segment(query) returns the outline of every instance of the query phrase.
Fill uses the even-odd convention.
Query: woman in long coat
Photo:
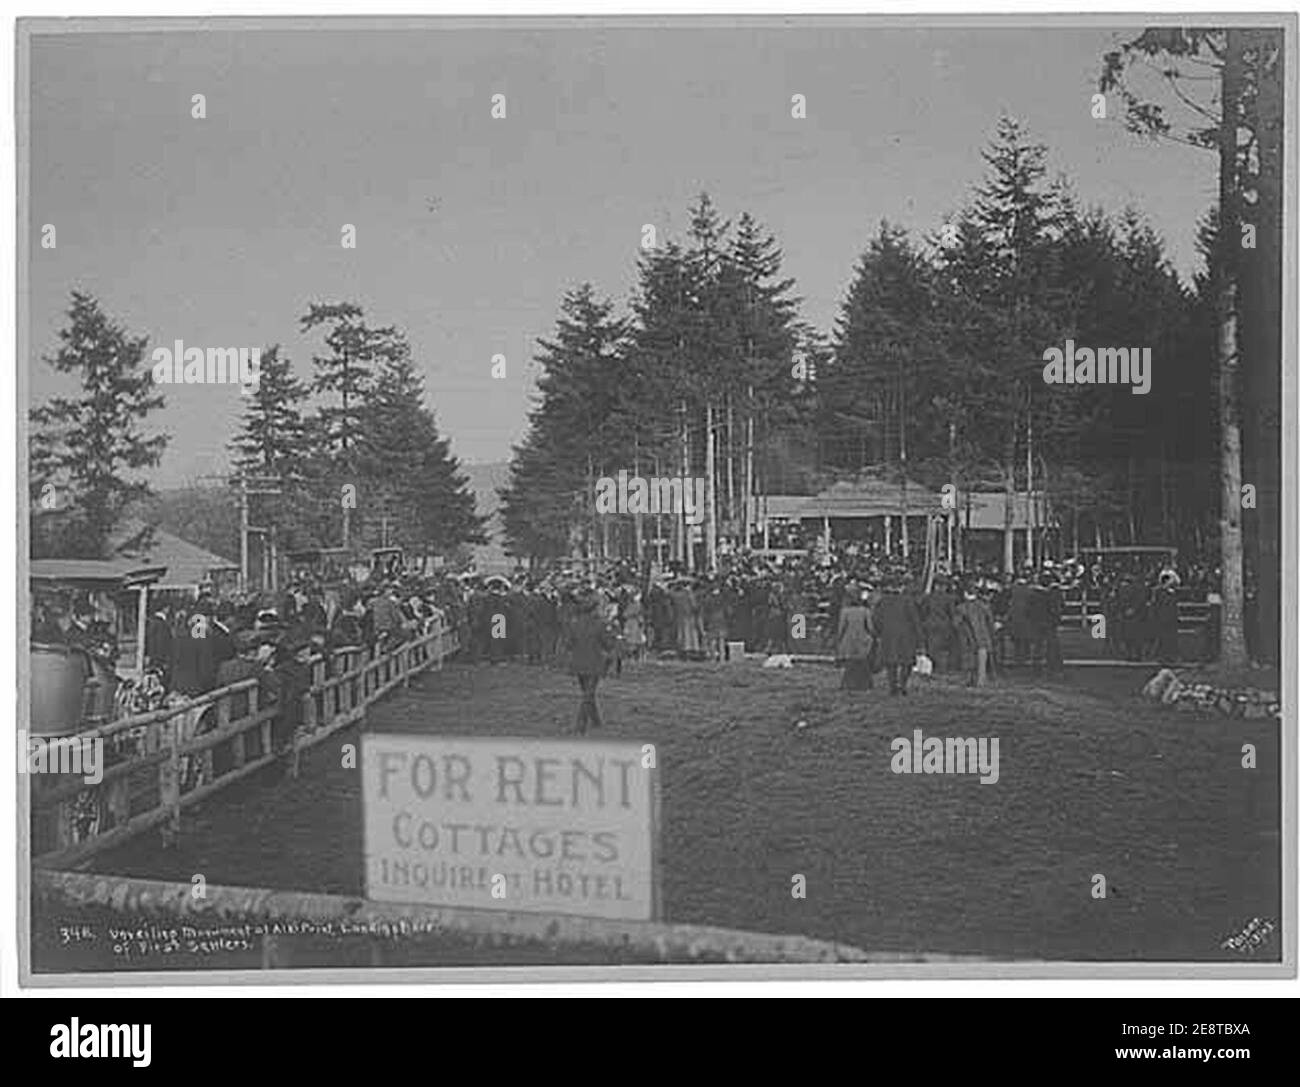
[[[866,594],[858,591],[855,586],[847,595],[840,611],[837,635],[836,658],[844,667],[841,689],[854,690],[871,689],[873,685],[872,677],[871,656],[874,645],[874,635],[871,612],[866,605]]]
[[[702,645],[701,620],[698,603],[690,583],[683,578],[677,585],[671,596],[676,632],[676,644],[679,655],[693,658],[700,654]]]

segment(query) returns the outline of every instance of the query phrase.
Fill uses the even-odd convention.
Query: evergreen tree
[[[315,374],[310,390],[330,398],[309,422],[305,434],[311,439],[313,463],[307,471],[313,482],[313,500],[324,515],[332,507],[341,512],[341,546],[350,547],[351,508],[340,503],[341,485],[357,486],[357,446],[364,436],[364,407],[376,364],[407,349],[395,327],[371,328],[365,323],[362,308],[350,303],[312,304],[299,323],[304,332],[326,325],[325,342],[331,353],[313,356]]]
[[[77,397],[55,397],[30,413],[32,425],[30,482],[34,499],[48,508],[51,494],[56,498],[55,508],[72,510],[59,532],[48,538],[33,529],[33,554],[39,556],[103,558],[110,533],[127,506],[149,494],[148,484],[134,474],[158,465],[169,438],[165,435],[146,437],[141,424],[165,402],[154,388],[151,369],[143,362],[148,339],[131,337],[122,325],[111,320],[91,295],[74,290],[66,326],[59,332],[60,349],[46,360],[57,372],[77,376],[83,394]]]
[[[246,403],[240,431],[232,443],[236,468],[241,472],[280,476],[288,476],[299,471],[307,452],[302,406],[307,394],[306,386],[294,375],[291,360],[281,356],[278,343],[263,351],[259,384]]]
[[[412,361],[404,339],[395,337],[391,352],[375,372],[360,413],[364,429],[355,451],[360,479],[359,508],[365,515],[366,536],[374,543],[427,549],[445,553],[463,544],[485,542],[482,519],[476,515],[474,498],[446,441],[439,437],[433,416],[424,404],[424,387]]]
[[[359,440],[362,428],[362,409],[376,363],[403,349],[400,336],[394,327],[371,328],[365,324],[362,308],[350,303],[311,304],[307,314],[299,320],[304,333],[323,325],[328,328],[324,338],[329,354],[312,356],[316,373],[311,385],[312,392],[338,398],[320,408],[321,435],[325,443],[324,451],[339,457],[345,465],[350,463],[351,451]]]
[[[941,250],[941,269],[946,287],[954,294],[953,351],[961,357],[962,387],[972,399],[971,416],[979,421],[978,445],[981,456],[998,464],[1005,495],[1004,568],[1010,570],[1014,562],[1012,517],[1023,435],[1027,443],[1043,406],[1042,357],[1045,347],[1062,344],[1069,331],[1068,297],[1060,285],[1060,242],[1067,224],[1067,203],[1060,187],[1046,181],[1046,147],[1030,140],[1016,121],[1006,117],[1000,119],[992,145],[983,153],[988,175],[957,223],[955,244]],[[1045,438],[1039,427],[1036,439],[1040,446]]]
[[[531,434],[514,452],[511,481],[501,493],[507,539],[517,554],[556,555],[574,530],[583,530],[590,550],[604,543],[594,524],[595,483],[601,476],[634,466],[637,425],[627,426],[627,390],[623,390],[626,324],[613,316],[613,302],[599,299],[588,282],[565,294],[554,337],[540,341],[536,361],[544,369],[538,384],[540,400],[530,415]]]

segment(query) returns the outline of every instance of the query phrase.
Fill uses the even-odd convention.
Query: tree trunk
[[[638,574],[644,569],[645,558],[644,549],[643,514],[639,511],[633,515],[634,547],[635,561]],[[639,439],[634,437],[634,476],[640,479]]]
[[[1280,655],[1281,558],[1281,465],[1282,265],[1283,41],[1278,30],[1260,28],[1241,33],[1256,90],[1251,126],[1258,142],[1258,172],[1254,178],[1257,198],[1251,217],[1257,228],[1257,249],[1243,251],[1251,257],[1239,270],[1241,325],[1248,331],[1241,344],[1241,393],[1244,417],[1251,423],[1242,433],[1242,480],[1256,486],[1256,506],[1244,527],[1245,564],[1254,574],[1255,590],[1254,626],[1249,643],[1253,656],[1275,662]]]
[[[693,530],[686,518],[686,506],[685,497],[686,489],[690,484],[691,458],[688,413],[684,402],[682,406],[681,455],[681,478],[683,494],[682,506],[678,519],[681,523],[685,567],[688,572],[694,572]]]
[[[1035,529],[1034,482],[1033,460],[1034,452],[1032,409],[1032,386],[1028,386],[1026,402],[1026,546],[1026,564],[1032,567],[1035,562],[1034,529]]]
[[[1009,456],[1003,467],[1004,481],[1004,523],[1003,560],[1004,572],[1009,574],[1014,572],[1014,534],[1013,517],[1015,492],[1014,487],[1014,461]]]
[[[736,520],[735,497],[734,450],[734,411],[730,390],[727,394],[726,419],[726,500],[725,521],[730,527],[730,532],[734,535]]]
[[[716,498],[717,490],[716,481],[717,473],[715,445],[714,408],[711,400],[706,403],[705,448],[705,477],[706,481],[705,498],[705,559],[708,572],[713,573],[717,568],[717,507]]]
[[[1216,304],[1218,325],[1217,350],[1220,421],[1220,547],[1222,611],[1219,660],[1224,667],[1240,667],[1248,663],[1243,624],[1244,607],[1241,516],[1241,444],[1238,375],[1237,280],[1240,245],[1237,158],[1238,131],[1237,127],[1243,60],[1241,31],[1227,30],[1222,79],[1223,122],[1220,127],[1220,229],[1218,245]]]
[[[743,519],[744,535],[743,547],[749,549],[751,541],[754,494],[754,432],[753,391],[752,386],[747,389],[746,436],[744,489],[743,499],[744,503]]]

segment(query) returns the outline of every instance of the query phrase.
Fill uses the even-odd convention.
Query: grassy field
[[[650,661],[601,685],[607,736],[657,744],[662,779],[664,908],[667,920],[811,936],[875,951],[971,954],[1001,959],[1242,961],[1244,954],[1219,947],[1253,918],[1280,919],[1278,731],[1277,723],[1183,714],[1141,703],[1134,694],[1149,675],[1140,669],[1074,668],[1061,680],[1009,679],[977,692],[944,678],[917,681],[908,697],[838,690],[839,672],[823,665],[764,671],[757,663],[716,665]],[[94,870],[187,882],[198,871],[215,884],[259,885],[353,895],[362,892],[360,775],[340,767],[339,747],[356,736],[343,733],[308,752],[299,781],[251,781],[185,818],[183,843],[165,852],[148,837],[98,858]],[[555,735],[572,722],[577,693],[574,679],[550,668],[506,665],[450,666],[372,710],[367,729],[470,735]],[[1000,738],[1000,780],[982,785],[976,776],[893,774],[890,741],[918,728],[928,735]],[[1280,930],[1252,958],[1275,962],[1280,952]],[[1241,745],[1257,746],[1259,770],[1241,770]],[[807,899],[791,898],[791,876],[806,876]],[[1106,876],[1107,899],[1092,898],[1092,876]]]

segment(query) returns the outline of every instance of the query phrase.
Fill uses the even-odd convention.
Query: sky
[[[440,427],[462,461],[503,461],[524,435],[535,391],[537,339],[552,333],[563,293],[585,280],[626,307],[644,224],[653,224],[661,240],[684,237],[690,202],[707,190],[727,218],[748,211],[779,239],[807,321],[829,330],[859,256],[883,218],[926,236],[950,218],[984,176],[981,155],[1002,113],[1022,121],[1084,204],[1138,209],[1166,240],[1173,265],[1187,278],[1195,266],[1195,225],[1216,197],[1216,160],[1206,151],[1142,141],[1125,131],[1113,98],[1105,120],[1093,119],[1092,100],[1102,54],[1134,32],[1101,29],[663,28],[361,30],[334,28],[33,35],[30,66],[29,389],[33,403],[69,388],[40,358],[54,350],[73,288],[92,292],[111,315],[154,346],[255,347],[279,343],[305,378],[320,339],[299,335],[298,320],[312,302],[355,301],[372,323],[405,329]],[[152,484],[169,487],[225,472],[243,401],[236,386],[170,386],[155,425],[173,436]],[[38,244],[45,223],[57,227],[57,249]],[[793,94],[805,95],[806,119],[791,117]],[[206,96],[206,118],[191,117],[194,94]],[[356,249],[340,244],[345,224],[356,227]],[[496,354],[506,356],[506,378],[491,376]],[[491,117],[496,94],[505,94],[506,117]]]

